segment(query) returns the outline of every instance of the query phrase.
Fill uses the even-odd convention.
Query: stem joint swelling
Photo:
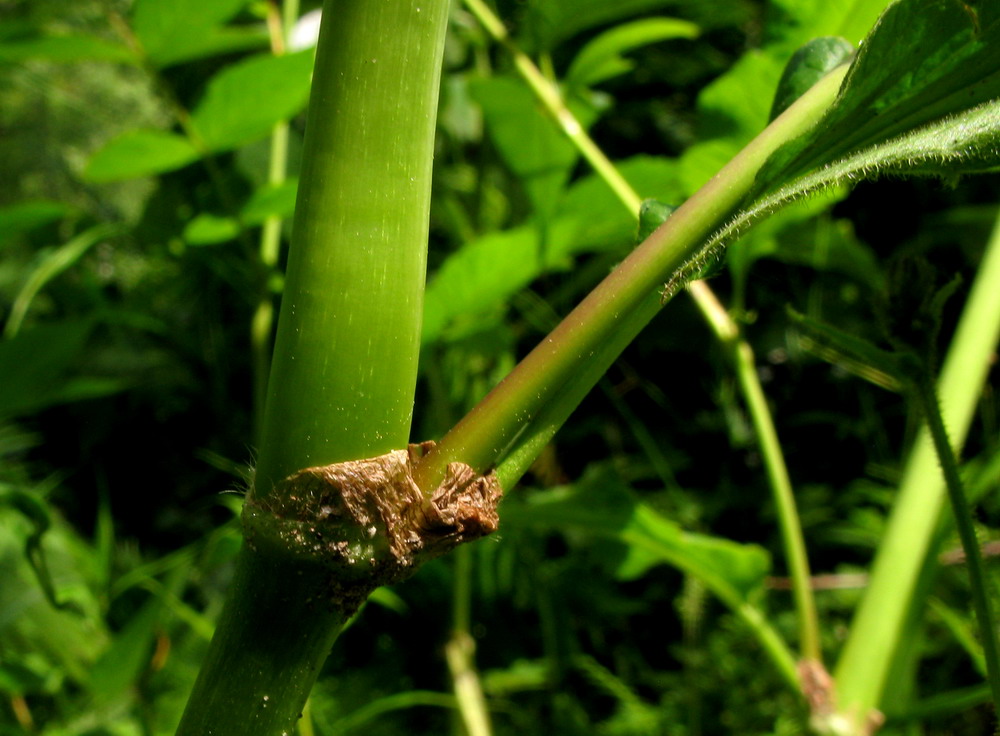
[[[494,474],[480,475],[463,463],[450,463],[443,482],[429,495],[422,494],[412,476],[412,464],[434,445],[428,442],[376,457],[304,469],[290,475],[266,495],[250,494],[244,507],[243,522],[247,544],[256,550],[291,558],[306,567],[324,569],[324,590],[317,593],[335,609],[349,617],[376,587],[402,580],[428,560],[446,553],[460,544],[491,534],[498,526],[497,508],[502,492]]]

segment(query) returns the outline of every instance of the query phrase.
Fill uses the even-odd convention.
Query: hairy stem
[[[834,674],[840,711],[860,722],[880,703],[895,650],[899,647],[906,617],[923,569],[935,550],[931,543],[936,533],[945,493],[932,440],[925,428],[919,433],[906,464],[896,499],[871,570],[869,585],[855,615]],[[998,218],[942,368],[937,386],[945,425],[957,450],[963,445],[1000,336],[1000,249],[1000,222]]]
[[[933,383],[928,374],[918,381],[917,391],[920,404],[930,432],[942,471],[956,526],[965,556],[969,574],[973,605],[980,632],[987,672],[987,678],[992,694],[995,712],[1000,713],[1000,656],[998,652],[996,629],[980,547],[974,530],[971,511],[960,476],[954,450],[949,440]]]
[[[821,661],[819,625],[810,579],[810,570],[792,487],[780,443],[757,373],[753,352],[737,324],[722,305],[708,284],[701,280],[689,283],[687,290],[715,335],[727,348],[735,366],[741,390],[756,432],[779,517],[799,619],[801,656],[816,661]],[[585,130],[565,103],[556,85],[549,81],[532,61],[510,38],[504,25],[482,0],[464,0],[465,4],[492,37],[504,46],[513,57],[516,69],[572,143],[633,216],[638,218],[641,198]]]

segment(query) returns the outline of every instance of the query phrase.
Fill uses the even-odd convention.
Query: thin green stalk
[[[473,550],[467,546],[461,546],[454,555],[453,612],[452,634],[445,646],[445,655],[452,681],[459,714],[466,736],[492,736],[489,712],[475,663],[475,641],[471,634],[472,562]]]
[[[253,406],[255,434],[255,441],[259,443],[263,433],[263,418],[272,345],[272,336],[274,321],[274,289],[272,288],[280,253],[282,218],[271,215],[265,221],[261,230],[258,254],[262,270],[261,292],[251,322],[251,343],[254,389]],[[270,142],[267,182],[269,186],[278,186],[286,180],[289,136],[289,123],[281,120],[273,129]],[[299,13],[299,0],[284,0],[279,21],[276,9],[272,2],[268,7],[272,51],[277,55],[286,54],[288,37]]]
[[[309,113],[294,232],[270,378],[263,435],[255,482],[244,508],[245,545],[239,554],[235,582],[178,731],[179,736],[274,736],[291,733],[328,650],[348,618],[375,581],[368,561],[385,553],[388,539],[375,535],[337,557],[323,544],[302,541],[309,532],[342,540],[339,514],[320,523],[324,512],[309,505],[294,483],[275,485],[299,469],[382,455],[407,445],[416,379],[438,90],[449,0],[379,0],[325,0]]]
[[[822,662],[820,629],[811,580],[811,570],[791,482],[779,439],[757,371],[755,359],[751,346],[742,336],[736,325],[710,290],[700,294],[697,300],[703,311],[715,325],[716,334],[729,349],[735,365],[738,382],[752,422],[767,474],[778,516],[798,619],[800,656],[807,661]],[[703,282],[693,282],[688,289],[692,293],[697,287],[705,286]]]
[[[463,0],[465,5],[495,41],[503,45],[512,56],[516,68],[522,77],[578,150],[633,214],[638,217],[641,199],[589,135],[566,105],[557,87],[551,83],[532,61],[511,39],[503,23],[482,0]]]
[[[973,525],[971,511],[959,473],[957,460],[946,430],[932,380],[926,375],[918,384],[917,389],[919,400],[941,467],[955,523],[965,555],[971,585],[973,605],[980,632],[987,672],[987,678],[992,694],[995,713],[1000,714],[1000,661],[996,632],[996,623],[993,616],[981,552]]]
[[[818,619],[810,580],[811,574],[791,483],[775,427],[757,373],[752,349],[743,337],[739,328],[706,283],[696,281],[689,284],[687,290],[718,339],[726,345],[733,359],[742,393],[754,425],[776,506],[799,619],[799,641],[801,657],[818,662],[822,660]],[[558,89],[511,39],[503,23],[482,0],[464,0],[465,4],[492,37],[504,46],[512,56],[517,70],[571,142],[632,215],[638,219],[642,199],[593,140],[566,105]]]
[[[860,723],[879,705],[893,653],[900,644],[900,631],[913,600],[915,587],[932,548],[945,492],[932,440],[926,429],[920,432],[907,462],[896,500],[872,568],[869,584],[856,614],[834,673],[840,710]],[[963,446],[1000,334],[1000,222],[998,218],[937,383],[945,425],[948,429],[956,451]]]

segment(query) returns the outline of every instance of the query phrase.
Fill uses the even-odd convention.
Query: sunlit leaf
[[[213,151],[225,151],[269,134],[275,124],[294,116],[304,107],[309,95],[313,57],[311,50],[282,56],[259,55],[230,66],[211,79],[204,97],[193,112],[192,122],[207,148]]]
[[[815,130],[777,151],[759,177],[758,191],[765,191],[863,148],[874,146],[950,116],[966,113],[973,107],[1000,97],[1000,54],[995,53],[1000,40],[1000,6],[986,3],[978,12],[978,29],[959,3],[952,0],[909,0],[891,5],[863,45],[834,105]],[[913,144],[917,139],[909,137],[909,152],[918,159],[929,159],[944,166],[966,160],[979,161],[966,150],[980,135],[964,135],[963,126],[986,124],[982,115],[975,115],[976,123],[965,117],[940,127],[938,134],[945,138],[923,156]],[[905,157],[896,156],[896,170],[906,169]],[[878,173],[879,164],[873,156],[868,173]],[[945,152],[950,148],[955,154],[949,158]],[[955,129],[950,137],[943,131]]]
[[[200,213],[185,226],[183,233],[184,240],[191,245],[207,245],[230,241],[239,233],[240,226],[238,221],[230,217],[222,217],[206,213]]]
[[[500,232],[491,233],[469,243],[448,258],[430,279],[425,294],[425,318],[422,334],[423,342],[430,342],[438,338],[452,320],[459,315],[475,315],[495,307],[543,273],[569,267],[572,256],[584,252],[613,250],[632,247],[636,230],[636,216],[626,211],[603,181],[592,175],[576,183],[567,191],[546,232],[546,240],[542,241],[538,227],[530,224]],[[638,157],[622,164],[621,171],[633,186],[641,192],[676,200],[679,195],[675,162],[665,159]]]
[[[137,0],[134,7],[133,27],[146,54],[155,64],[163,66],[204,56],[266,43],[266,34],[250,32],[246,29],[222,28],[223,24],[234,16],[247,4],[246,0],[221,0],[210,2],[199,0]]]
[[[891,0],[847,0],[843,2],[831,2],[827,0],[769,0],[768,33],[773,39],[789,43],[794,48],[815,37],[832,35],[842,37],[853,43],[862,41]]]
[[[577,150],[545,112],[528,87],[519,80],[506,77],[494,77],[475,81],[470,88],[473,97],[482,107],[487,131],[507,165],[518,176],[530,199],[536,212],[544,218],[558,202],[559,195],[568,180],[570,172],[578,157]]]

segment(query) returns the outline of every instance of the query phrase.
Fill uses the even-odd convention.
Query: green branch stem
[[[758,377],[752,348],[742,335],[740,328],[704,281],[691,281],[687,290],[715,335],[726,347],[734,363],[740,387],[755,430],[778,514],[799,620],[799,641],[801,657],[821,662],[819,626],[810,578],[811,574],[790,478],[768,405]],[[464,0],[465,4],[492,37],[506,48],[513,58],[517,70],[567,137],[633,216],[638,218],[642,199],[593,140],[566,105],[557,86],[542,74],[532,60],[511,40],[503,23],[482,0]]]

